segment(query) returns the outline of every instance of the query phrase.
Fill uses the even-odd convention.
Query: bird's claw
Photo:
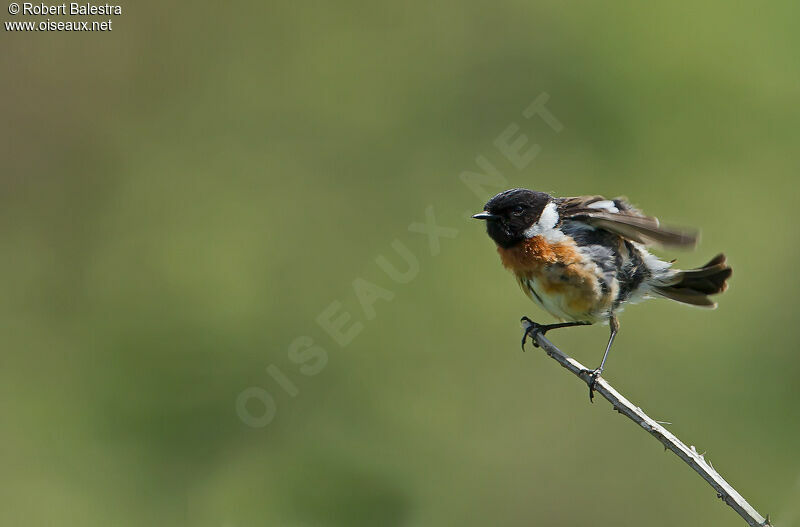
[[[598,369],[590,370],[586,369],[582,372],[588,374],[591,380],[588,384],[589,388],[589,396],[590,402],[593,402],[594,393],[598,378],[599,378],[602,372],[602,368],[596,368]]]
[[[539,347],[537,340],[537,335],[542,332],[542,326],[539,324],[531,320],[526,316],[522,316],[521,321],[525,329],[523,334],[521,343],[522,351],[525,352],[525,345],[526,341],[529,336],[534,347]]]

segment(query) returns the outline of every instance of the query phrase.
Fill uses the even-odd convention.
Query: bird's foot
[[[586,373],[590,378],[590,382],[588,383],[589,389],[589,396],[590,402],[593,402],[594,393],[598,378],[599,378],[602,372],[602,368],[597,368],[593,370],[584,369],[581,373]]]
[[[523,352],[526,340],[530,335],[532,343],[535,347],[539,347],[537,340],[537,335],[543,335],[550,330],[555,329],[575,326],[590,325],[591,323],[587,321],[582,321],[558,323],[545,325],[536,323],[525,316],[522,316],[521,321],[525,330],[522,339],[522,346]]]
[[[526,341],[529,336],[533,345],[538,348],[537,335],[540,334],[544,335],[548,328],[531,320],[526,316],[522,316],[521,320],[524,330],[521,343],[522,351],[525,352],[525,345]]]

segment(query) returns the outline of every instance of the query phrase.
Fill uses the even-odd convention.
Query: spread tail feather
[[[671,276],[668,284],[663,283],[652,286],[653,293],[682,303],[704,307],[714,308],[717,304],[707,297],[721,293],[727,289],[727,281],[732,273],[732,268],[727,265],[725,254],[719,254],[702,267],[684,271],[678,271]]]

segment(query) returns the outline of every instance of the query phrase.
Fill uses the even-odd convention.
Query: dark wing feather
[[[581,222],[593,227],[610,231],[634,242],[650,245],[680,247],[691,247],[696,244],[698,236],[696,231],[664,227],[660,226],[657,218],[646,216],[637,210],[622,198],[607,200],[601,196],[579,196],[559,199],[557,203],[559,215],[562,220],[571,220]],[[591,205],[606,201],[613,203],[617,212]]]

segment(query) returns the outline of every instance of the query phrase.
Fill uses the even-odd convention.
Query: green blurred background
[[[696,474],[602,400],[589,404],[585,387],[538,351],[519,352],[520,315],[551,321],[522,295],[500,264],[482,225],[466,217],[484,203],[458,178],[483,154],[512,185],[565,194],[623,195],[668,223],[702,227],[703,239],[696,254],[660,253],[692,267],[725,250],[735,270],[730,289],[711,313],[657,300],[626,310],[606,379],[709,458],[759,511],[783,525],[800,525],[800,359],[795,305],[800,282],[795,218],[800,158],[800,43],[797,2],[610,3],[504,2],[430,3],[201,2],[176,4],[148,1],[125,4],[110,33],[9,33],[0,34],[0,245],[2,354],[0,364],[0,525],[395,526],[464,525],[743,525]],[[599,362],[608,328],[595,327],[552,334],[552,341],[589,366]],[[492,144],[514,123],[542,151],[526,168],[518,170]],[[248,426],[237,413],[237,396],[252,386],[273,399],[274,419],[265,427]],[[315,320],[334,301],[364,328],[349,345],[340,346]],[[392,242],[397,239],[418,259],[419,271],[407,285],[391,281],[374,260],[382,255],[402,269]],[[426,235],[407,230],[430,206],[438,224],[456,230],[433,256]],[[291,343],[303,335],[327,352],[327,364],[303,370],[287,354]],[[560,133],[521,112],[541,93],[549,94],[548,108],[565,127]],[[361,307],[351,284],[359,278],[384,288],[371,320]],[[254,416],[265,412],[255,399],[243,408]],[[42,20],[7,15],[5,3],[1,20]]]

